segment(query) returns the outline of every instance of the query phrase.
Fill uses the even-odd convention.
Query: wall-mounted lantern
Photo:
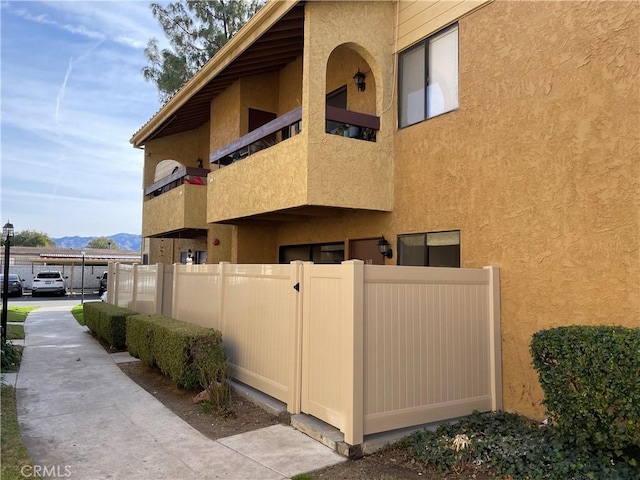
[[[358,91],[363,92],[364,92],[366,88],[366,84],[365,81],[366,75],[359,70],[356,73],[353,77],[354,83],[356,84]]]
[[[379,251],[382,255],[384,257],[391,259],[393,256],[393,252],[388,241],[386,240],[384,236],[382,236],[378,242],[377,245]]]

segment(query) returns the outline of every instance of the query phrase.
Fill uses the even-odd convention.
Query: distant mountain
[[[141,235],[122,233],[118,233],[118,234],[106,236],[115,242],[118,246],[120,250],[124,250],[139,251],[141,248]],[[78,249],[86,247],[89,241],[97,237],[90,237],[70,236],[68,237],[52,238],[58,248],[69,248]]]

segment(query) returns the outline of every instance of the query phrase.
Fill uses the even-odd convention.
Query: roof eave
[[[167,121],[194,95],[231,63],[290,10],[298,4],[301,0],[269,0],[238,32],[235,36],[231,39],[189,80],[169,99],[151,119],[132,136],[130,143],[137,148],[142,147],[147,140]]]

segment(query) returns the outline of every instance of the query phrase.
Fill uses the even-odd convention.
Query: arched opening
[[[376,103],[377,97],[375,77],[369,64],[355,49],[348,45],[343,44],[333,50],[327,62],[326,75],[326,133],[345,137],[371,141],[375,141],[376,133],[379,129],[379,119],[376,115]]]
[[[170,175],[185,166],[179,162],[175,160],[170,159],[166,159],[161,161],[156,165],[154,177],[154,183]]]

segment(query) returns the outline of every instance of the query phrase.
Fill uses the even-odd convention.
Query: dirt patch
[[[223,412],[206,412],[201,405],[192,403],[192,399],[199,391],[178,388],[173,382],[158,371],[144,365],[140,362],[119,363],[123,372],[181,418],[204,435],[213,440],[277,424],[278,419],[234,392],[230,408]],[[318,479],[335,480],[367,480],[371,479],[384,480],[416,479],[439,480],[483,480],[493,478],[476,472],[465,472],[444,474],[415,463],[410,456],[407,449],[392,447],[357,460],[348,460],[340,464],[310,473],[306,478],[312,480]]]
[[[167,377],[158,371],[139,362],[120,363],[119,366],[123,372],[177,415],[207,437],[213,440],[273,425],[279,422],[277,418],[233,392],[231,404],[228,410],[221,412],[207,411],[202,405],[192,403],[192,398],[196,396],[200,391],[179,388]]]

